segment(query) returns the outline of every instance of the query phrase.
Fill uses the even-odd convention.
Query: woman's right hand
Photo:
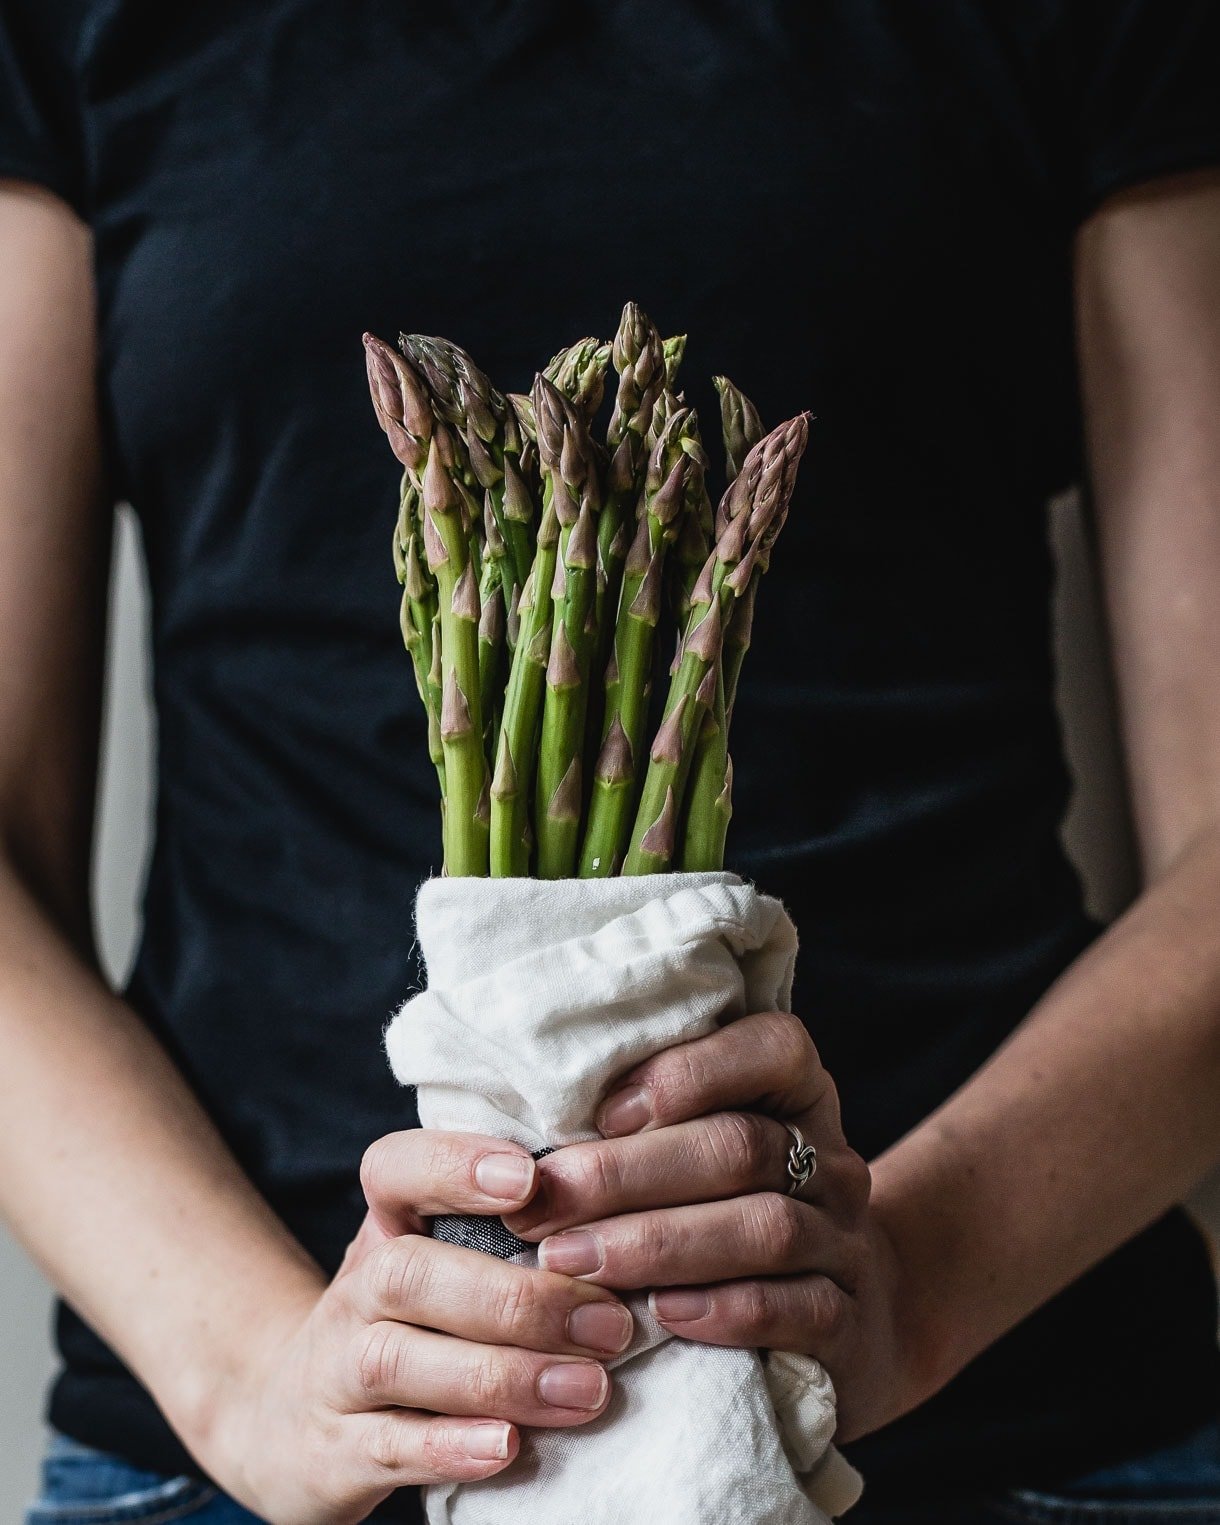
[[[370,1212],[336,1277],[307,1302],[269,1312],[244,1367],[208,1399],[203,1434],[187,1437],[204,1465],[226,1491],[273,1525],[354,1525],[399,1486],[490,1477],[510,1464],[519,1449],[518,1427],[580,1426],[604,1412],[611,1388],[603,1360],[625,1348],[632,1335],[631,1315],[612,1293],[562,1275],[516,1266],[424,1236],[423,1218],[444,1212],[496,1216],[524,1207],[538,1187],[534,1161],[518,1146],[472,1135],[417,1131],[386,1136],[368,1150],[361,1173]]]

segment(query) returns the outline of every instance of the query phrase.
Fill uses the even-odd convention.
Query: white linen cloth
[[[435,879],[420,890],[415,917],[429,985],[400,1009],[386,1032],[387,1053],[398,1081],[416,1087],[422,1125],[497,1135],[536,1151],[598,1137],[592,1117],[614,1079],[650,1056],[749,1012],[788,1008],[798,938],[781,904],[726,872],[580,881]],[[427,1516],[432,1525],[757,1525],[819,1525],[849,1508],[861,1492],[858,1476],[830,1444],[835,1425],[834,1390],[820,1365],[804,1356],[716,1348],[670,1338],[650,1315],[645,1297],[631,1297],[637,1337],[616,1364],[614,1394],[606,1414],[580,1429],[529,1432],[516,1463],[494,1479],[428,1489]],[[507,1237],[512,1258],[536,1264],[534,1251]]]

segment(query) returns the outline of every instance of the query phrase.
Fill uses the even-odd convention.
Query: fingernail
[[[618,1136],[640,1131],[652,1118],[652,1100],[650,1091],[646,1087],[638,1086],[623,1091],[612,1097],[603,1105],[598,1118],[599,1129],[605,1136]]]
[[[465,1451],[472,1458],[478,1460],[505,1460],[509,1454],[510,1431],[508,1425],[495,1423],[482,1423],[465,1428],[462,1438]]]
[[[650,1294],[649,1305],[655,1317],[664,1322],[690,1322],[706,1317],[710,1310],[710,1299],[706,1292],[695,1290],[656,1291]]]
[[[617,1354],[623,1351],[631,1341],[633,1330],[633,1319],[628,1309],[621,1304],[611,1303],[591,1303],[575,1308],[569,1317],[567,1325],[568,1337],[573,1344],[604,1353]]]
[[[527,1157],[511,1154],[489,1154],[479,1159],[474,1166],[474,1179],[479,1188],[490,1196],[507,1201],[518,1201],[527,1194],[533,1181],[535,1168],[534,1162]]]
[[[553,1407],[591,1411],[600,1407],[604,1401],[608,1390],[608,1378],[604,1368],[592,1362],[568,1362],[549,1367],[540,1374],[537,1384],[538,1393],[543,1402]]]
[[[563,1233],[543,1240],[539,1247],[539,1261],[544,1269],[571,1276],[585,1275],[595,1271],[601,1266],[603,1258],[602,1248],[596,1236],[587,1231]]]

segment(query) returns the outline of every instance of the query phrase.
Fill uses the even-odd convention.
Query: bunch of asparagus
[[[396,349],[370,334],[364,337],[373,407],[404,473],[392,548],[402,596],[402,631],[427,716],[430,754],[440,783],[446,873],[465,876],[589,877],[720,868],[731,809],[732,776],[728,732],[759,584],[786,516],[808,433],[809,415],[801,414],[764,437],[756,408],[728,379],[716,377],[729,486],[713,512],[697,417],[676,387],[686,336],[665,340],[637,305],[628,303],[613,344],[585,339],[558,354],[535,380],[530,395],[501,394],[464,350],[444,339],[403,334]],[[663,705],[652,704],[668,624],[677,638]],[[595,427],[611,365],[618,383],[605,436]]]

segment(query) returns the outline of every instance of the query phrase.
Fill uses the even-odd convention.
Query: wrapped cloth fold
[[[536,1152],[598,1137],[592,1117],[615,1078],[657,1052],[708,1033],[746,1012],[789,1008],[797,938],[782,905],[726,872],[578,881],[437,879],[422,886],[415,917],[429,985],[399,1010],[385,1034],[389,1060],[400,1083],[416,1086],[422,1125],[502,1136]],[[650,1518],[671,1525],[821,1525],[856,1502],[860,1480],[830,1444],[835,1425],[833,1390],[821,1366],[805,1356],[714,1348],[671,1339],[650,1315],[645,1297],[631,1298],[636,1340],[615,1365],[615,1391],[608,1412],[587,1427],[527,1434],[518,1461],[497,1478],[428,1490],[429,1525],[633,1525]],[[466,1241],[532,1264],[533,1250],[484,1226]]]

